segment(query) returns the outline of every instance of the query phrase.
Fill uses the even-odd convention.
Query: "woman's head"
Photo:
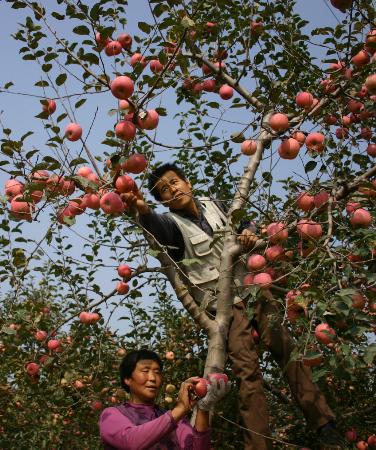
[[[132,401],[138,403],[153,403],[159,392],[162,382],[162,362],[159,357],[155,352],[144,349],[129,352],[124,358],[120,366],[120,379],[122,387],[131,394]]]

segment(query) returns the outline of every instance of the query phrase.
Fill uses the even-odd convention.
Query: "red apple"
[[[332,6],[342,11],[343,12],[351,7],[352,3],[353,0],[330,0]]]
[[[362,294],[359,292],[352,295],[352,307],[356,309],[362,310],[364,307],[366,303],[366,297]]]
[[[369,127],[365,127],[361,129],[360,135],[362,139],[367,140],[369,141],[372,137],[373,133],[371,129]]]
[[[24,184],[21,182],[15,179],[11,179],[5,182],[5,195],[9,196],[10,197],[14,197],[24,192]]]
[[[267,230],[267,234],[271,243],[277,243],[285,241],[288,239],[288,231],[285,226],[286,225],[281,222],[276,222],[268,225]]]
[[[48,171],[44,170],[38,170],[40,171],[33,172],[30,177],[31,177],[31,181],[43,186],[44,187],[47,183],[49,179],[49,175]]]
[[[255,274],[249,273],[248,274],[244,276],[243,281],[243,286],[248,286],[253,285],[254,275]]]
[[[261,272],[261,273],[255,275],[253,280],[253,284],[260,285],[258,286],[265,287],[269,287],[272,283],[272,278],[269,274],[265,272]]]
[[[278,260],[283,259],[285,252],[284,248],[280,245],[276,244],[278,245],[274,245],[266,249],[265,254],[267,260],[270,261],[274,261]]]
[[[303,132],[299,131],[295,131],[292,135],[292,138],[298,141],[301,146],[305,143],[306,136]]]
[[[34,377],[38,376],[39,374],[40,367],[37,363],[31,362],[26,365],[26,370],[29,376]]]
[[[374,448],[376,448],[376,435],[372,435],[368,437],[367,444],[368,442],[369,447]]]
[[[370,144],[368,145],[366,150],[368,155],[372,157],[375,157],[376,155],[376,144]]]
[[[194,391],[197,396],[201,398],[205,397],[205,396],[207,393],[207,386],[208,382],[207,380],[203,378],[199,378],[197,383],[194,386]]]
[[[368,444],[364,441],[358,441],[356,444],[356,448],[359,450],[367,450],[368,448]]]
[[[31,197],[34,203],[34,204],[38,203],[42,200],[44,193],[43,191],[34,191],[32,192],[31,193]]]
[[[241,147],[241,152],[245,155],[249,156],[254,154],[256,152],[257,148],[257,141],[251,140],[246,140],[242,142]]]
[[[262,33],[264,29],[264,25],[262,21],[251,21],[250,27],[251,33],[254,36],[258,36]]]
[[[43,111],[49,114],[49,115],[53,114],[56,110],[56,103],[55,101],[51,99],[47,99],[43,105]]]
[[[65,136],[68,140],[73,142],[78,140],[81,138],[82,134],[82,128],[79,124],[73,123],[69,123],[65,129]]]
[[[116,290],[118,294],[124,295],[128,293],[129,291],[129,287],[128,283],[127,283],[123,281],[119,281],[116,286]]]
[[[131,278],[132,272],[132,271],[131,267],[125,264],[120,264],[117,269],[118,275],[127,281]]]
[[[115,186],[118,192],[122,193],[131,192],[135,187],[135,183],[133,179],[128,175],[123,175],[121,176],[120,176],[116,179]]]
[[[147,161],[144,156],[144,155],[135,153],[137,154],[135,154],[131,155],[126,162],[125,169],[126,170],[131,173],[138,174],[142,172],[146,169],[147,165]]]
[[[134,89],[134,84],[131,78],[130,78],[126,76],[118,76],[111,82],[110,87],[112,93],[116,98],[125,100],[129,98],[133,93]]]
[[[115,41],[111,40],[105,45],[105,54],[108,56],[114,56],[119,55],[122,51],[122,47],[121,43],[116,40]]]
[[[296,103],[299,107],[304,108],[309,108],[312,106],[313,102],[313,95],[308,92],[300,92],[296,97]]]
[[[109,192],[105,194],[101,197],[100,204],[101,209],[106,213],[104,214],[119,214],[123,212],[124,210],[124,205],[121,198],[117,193],[113,192]]]
[[[370,213],[366,210],[362,208],[359,208],[354,211],[350,219],[350,222],[353,227],[358,228],[368,228],[369,226],[372,222],[372,217]]]
[[[66,223],[64,219],[66,218],[64,217],[70,218],[74,217],[74,215],[67,205],[66,207],[60,209],[57,214],[57,221],[61,224],[65,225]]]
[[[132,44],[132,36],[126,33],[122,33],[118,36],[117,40],[121,45],[124,49],[130,49]]]
[[[284,114],[280,113],[274,113],[269,120],[269,124],[272,129],[277,132],[281,132],[286,131],[289,127],[289,121],[288,117]]]
[[[357,54],[353,56],[351,60],[353,64],[357,67],[361,67],[369,63],[370,61],[370,57],[366,51],[364,50],[360,50]]]
[[[301,193],[298,198],[297,200],[297,204],[300,209],[306,212],[307,212],[313,209],[314,207],[314,197],[306,193]]]
[[[89,167],[82,167],[78,169],[77,174],[79,176],[86,178],[92,173],[93,173],[92,169]]]
[[[145,115],[145,112],[139,113],[138,117],[137,118],[137,123],[140,128],[144,129],[151,130],[155,129],[158,125],[159,121],[159,117],[158,113],[154,110],[147,110]]]
[[[328,192],[324,191],[321,191],[314,196],[314,203],[315,207],[319,209],[321,207],[324,205],[327,205],[329,198],[330,197]]]
[[[219,94],[222,99],[226,100],[231,99],[234,93],[234,89],[230,86],[226,84],[225,84],[221,86],[219,90]]]
[[[95,38],[97,44],[100,48],[101,50],[110,40],[110,38],[108,37],[105,38],[101,36],[102,35],[98,32],[97,31]]]
[[[47,336],[47,332],[42,330],[37,330],[34,335],[35,339],[40,342],[46,340]]]
[[[262,255],[258,254],[252,254],[247,260],[247,270],[252,271],[256,271],[262,269],[266,264],[266,260]]]
[[[203,80],[203,90],[207,91],[208,92],[214,92],[216,87],[216,81],[213,79]]]
[[[130,63],[130,65],[134,68],[140,66],[144,69],[147,64],[146,58],[141,54],[139,53],[134,53],[131,58]]]
[[[92,409],[92,410],[97,411],[101,410],[103,407],[103,405],[101,401],[97,400],[92,400],[94,401],[91,401],[90,405]]]
[[[288,138],[288,139],[283,140],[281,144],[278,149],[278,152],[281,157],[281,158],[291,160],[291,159],[295,159],[299,152],[301,146],[299,142],[296,140],[292,138]]]
[[[161,63],[158,59],[154,59],[150,61],[150,70],[154,73],[160,73],[163,69],[164,66]]]
[[[315,336],[318,341],[325,345],[332,343],[336,334],[335,330],[332,328],[326,323],[320,323],[322,324],[317,325],[315,329]]]
[[[16,195],[11,201],[10,205],[10,209],[13,216],[19,219],[21,219],[31,221],[34,208],[33,204],[23,201],[23,198],[21,194],[20,195]]]
[[[366,78],[365,85],[371,95],[376,93],[376,74],[371,74],[373,75],[370,75]]]
[[[127,120],[123,120],[123,121],[117,123],[115,127],[115,133],[117,137],[126,141],[128,141],[133,140],[136,134],[136,127],[134,123]]]
[[[175,356],[173,351],[167,351],[165,355],[165,357],[166,359],[171,361],[174,360]]]
[[[302,239],[312,239],[316,240],[320,238],[321,237],[323,232],[322,228],[320,224],[312,220],[308,219],[300,219],[297,225],[297,231],[299,235]]]
[[[344,139],[348,137],[349,131],[348,129],[344,127],[339,127],[341,128],[337,128],[335,133],[337,138],[340,139]]]
[[[80,198],[78,198],[70,200],[68,203],[68,208],[74,216],[79,215],[84,213],[86,209],[86,205],[84,197]]]
[[[324,149],[324,145],[325,137],[322,133],[314,132],[315,133],[311,133],[306,137],[305,144],[310,151],[320,152]]]
[[[52,339],[48,341],[47,346],[49,350],[53,351],[57,351],[59,349],[61,344],[59,340],[53,339]]]
[[[362,205],[358,202],[348,202],[346,206],[346,212],[349,214],[353,213],[355,210],[360,208],[361,206]]]
[[[79,319],[81,323],[86,324],[90,324],[91,322],[90,312],[82,311],[79,315]]]

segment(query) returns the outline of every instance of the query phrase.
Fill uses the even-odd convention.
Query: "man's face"
[[[162,382],[162,376],[158,362],[153,360],[139,360],[132,374],[131,378],[125,378],[125,382],[129,387],[133,403],[153,404],[159,392]]]
[[[189,204],[193,201],[192,192],[192,187],[189,181],[184,180],[177,175],[173,170],[169,170],[159,179],[155,186],[161,198],[161,202],[167,206],[171,209],[182,210],[186,209]]]

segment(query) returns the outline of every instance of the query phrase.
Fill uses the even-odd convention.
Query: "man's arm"
[[[148,232],[154,236],[159,243],[167,247],[168,254],[176,261],[180,261],[183,257],[185,249],[184,239],[179,228],[174,220],[170,217],[164,214],[159,214],[153,211],[146,203],[140,191],[122,194],[122,198],[126,201],[130,208],[134,208],[138,210],[140,223]]]

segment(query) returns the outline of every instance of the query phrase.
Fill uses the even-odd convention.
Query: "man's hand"
[[[123,201],[127,204],[131,211],[137,210],[141,216],[142,215],[147,214],[150,210],[150,209],[146,203],[142,194],[138,189],[136,186],[133,191],[121,194],[121,197]]]
[[[259,238],[259,237],[250,230],[248,229],[244,229],[240,235],[238,236],[238,240],[241,244],[244,247],[248,250],[252,249],[255,245]]]

